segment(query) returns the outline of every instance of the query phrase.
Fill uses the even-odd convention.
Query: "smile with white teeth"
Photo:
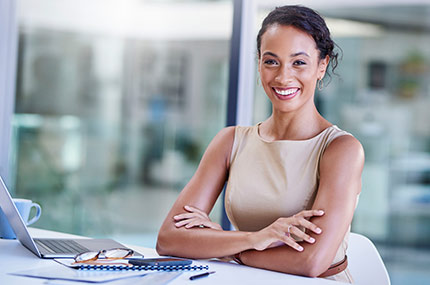
[[[275,88],[274,89],[277,94],[285,96],[290,95],[298,91],[300,89],[298,88],[292,88],[284,90],[280,90]]]

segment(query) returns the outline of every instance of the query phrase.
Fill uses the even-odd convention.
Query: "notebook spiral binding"
[[[81,265],[76,269],[81,270],[95,270],[116,271],[120,270],[129,271],[142,271],[146,270],[167,271],[174,271],[185,270],[189,271],[202,270],[208,270],[210,266],[206,265],[192,266],[191,265],[181,266],[134,266],[112,265]]]

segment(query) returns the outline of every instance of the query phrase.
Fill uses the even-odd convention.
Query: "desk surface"
[[[275,272],[229,263],[217,261],[205,261],[209,266],[210,271],[216,271],[216,273],[204,278],[193,281],[189,280],[189,276],[197,274],[197,271],[193,272],[185,272],[168,284],[174,285],[179,284],[298,284],[344,284],[320,278],[309,278]],[[45,259],[40,259],[24,247],[16,240],[6,240],[0,239],[0,284],[6,284],[10,285],[21,284],[44,284],[45,280],[41,279],[9,275],[8,273],[24,270],[52,266],[57,263],[51,260]],[[29,229],[33,237],[75,238],[78,236],[31,228]],[[129,246],[147,257],[154,257],[158,256],[154,249],[135,246]],[[76,284],[90,284],[77,282]],[[102,284],[110,284],[108,283],[99,283]]]

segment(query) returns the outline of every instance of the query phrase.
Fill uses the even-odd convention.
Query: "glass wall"
[[[364,5],[343,7],[318,4],[318,1],[307,1],[316,4],[308,6],[317,10],[325,17],[335,41],[342,50],[342,59],[334,76],[330,80],[326,77],[324,90],[316,93],[316,102],[319,110],[328,120],[353,134],[362,142],[366,155],[362,191],[352,226],[352,231],[364,234],[375,242],[386,264],[393,284],[428,284],[430,280],[428,269],[430,265],[430,87],[430,4],[412,5]],[[264,120],[270,113],[271,109],[270,103],[261,87],[256,85],[254,116],[254,123]],[[258,23],[276,5],[259,7]]]
[[[195,170],[202,154],[210,140],[225,123],[230,35],[232,27],[232,1],[74,0],[19,0],[18,4],[19,30],[18,72],[13,132],[10,186],[14,196],[30,198],[42,205],[43,213],[37,227],[97,237],[113,237],[125,242],[153,247],[157,230],[179,192]],[[429,284],[430,248],[430,114],[430,4],[412,4],[419,1],[408,1],[408,5],[378,5],[378,1],[362,1],[358,4],[308,0],[303,3],[319,11],[326,19],[335,40],[342,50],[342,59],[335,75],[325,82],[325,88],[316,95],[318,109],[328,120],[355,135],[363,144],[366,154],[362,193],[352,226],[352,231],[364,234],[374,241],[386,264],[393,284]],[[255,84],[254,107],[254,123],[264,120],[271,112],[270,103],[261,87]],[[285,1],[254,0],[258,5],[255,35],[263,17],[276,5],[285,5]],[[218,203],[212,216],[219,223],[221,208]]]
[[[154,247],[157,232],[165,216],[182,188],[188,181],[196,169],[202,154],[212,137],[225,125],[227,93],[229,46],[232,24],[232,1],[111,1],[97,0],[90,1],[20,0],[18,4],[19,36],[18,72],[13,132],[11,168],[12,172],[11,186],[14,196],[29,198],[41,204],[43,211],[42,216],[35,226],[42,228],[96,237],[112,237],[124,242]],[[217,204],[212,218],[219,222],[221,218],[221,206]]]

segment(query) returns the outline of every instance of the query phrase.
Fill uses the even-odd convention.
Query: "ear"
[[[318,71],[318,78],[321,79],[325,76],[326,70],[328,66],[329,62],[329,56],[327,55],[323,60],[322,58],[319,62]]]

